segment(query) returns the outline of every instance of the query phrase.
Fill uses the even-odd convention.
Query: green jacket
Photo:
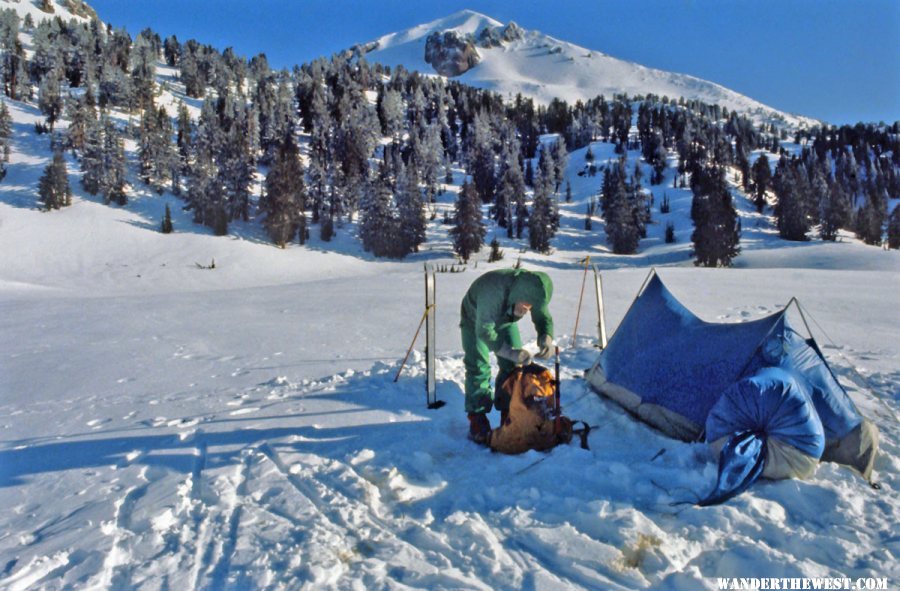
[[[462,301],[460,327],[473,329],[478,340],[482,341],[492,352],[498,351],[505,340],[500,336],[508,333],[509,326],[520,320],[513,315],[513,308],[516,302],[525,302],[532,305],[531,316],[539,338],[545,335],[553,337],[553,321],[549,311],[549,303],[552,296],[553,287],[552,282],[546,273],[521,269],[500,269],[485,273],[473,282]]]

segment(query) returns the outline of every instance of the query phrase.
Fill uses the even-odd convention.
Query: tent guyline
[[[720,503],[747,489],[757,478],[810,478],[820,461],[832,461],[856,468],[870,484],[878,443],[878,429],[862,416],[836,377],[814,339],[806,315],[795,297],[778,313],[743,323],[708,323],[696,316],[673,296],[653,268],[609,342],[585,377],[594,389],[666,435],[686,441],[705,441],[721,452],[717,485],[699,504],[704,505]],[[787,312],[795,305],[809,336],[805,338],[792,327]]]

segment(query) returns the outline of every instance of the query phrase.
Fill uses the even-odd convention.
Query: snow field
[[[41,116],[33,106],[7,101],[14,120],[13,157],[0,193],[0,506],[0,589],[490,589],[714,589],[716,576],[833,576],[899,578],[900,530],[898,427],[900,257],[843,236],[843,242],[791,244],[778,240],[770,219],[739,198],[743,251],[730,270],[695,269],[690,261],[690,190],[672,188],[672,169],[654,194],[653,225],[636,256],[611,255],[598,217],[591,233],[583,231],[585,207],[602,178],[582,176],[585,149],[568,156],[573,202],[561,204],[562,224],[551,255],[535,255],[493,228],[507,258],[491,265],[484,250],[465,272],[438,274],[437,385],[444,409],[425,409],[422,337],[397,384],[393,380],[423,310],[422,262],[453,263],[441,213],[452,205],[462,173],[440,198],[423,252],[401,262],[375,260],[361,250],[349,223],[332,243],[275,249],[255,222],[233,224],[228,237],[218,238],[192,222],[172,195],[155,196],[134,178],[127,208],[106,207],[80,190],[77,162],[67,157],[75,204],[53,213],[37,212],[35,186],[49,158],[49,138],[32,133]],[[824,463],[810,481],[763,482],[722,507],[698,508],[688,504],[712,488],[718,463],[707,446],[666,439],[589,390],[580,376],[594,361],[595,313],[590,281],[579,323],[578,348],[571,348],[586,255],[602,268],[610,334],[653,265],[682,302],[709,321],[740,322],[772,313],[797,295],[833,368],[862,411],[880,427],[882,452],[876,463],[877,492],[847,469]],[[573,445],[511,457],[496,455],[467,441],[457,307],[468,285],[485,270],[513,265],[518,260],[553,277],[556,334],[563,347],[563,406],[567,415],[594,425],[588,451]],[[157,232],[166,203],[171,204],[176,233],[165,237]],[[593,144],[598,165],[616,156],[609,145]],[[161,102],[170,107],[178,85],[171,79]],[[667,221],[675,224],[677,243],[662,241]],[[672,200],[672,214],[657,210],[664,193]],[[526,320],[521,327],[526,343],[536,336]]]

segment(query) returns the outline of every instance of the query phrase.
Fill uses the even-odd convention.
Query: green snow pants
[[[492,394],[491,381],[490,352],[486,344],[476,336],[474,326],[461,325],[461,334],[464,353],[465,381],[465,409],[467,413],[487,413],[491,411],[492,405],[502,412],[508,411],[509,397],[503,394],[500,387],[515,368],[515,363],[498,356],[499,371]],[[516,324],[512,323],[503,332],[501,342],[505,342],[512,348],[521,348],[521,338]]]

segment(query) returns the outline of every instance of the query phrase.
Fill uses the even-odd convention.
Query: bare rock
[[[431,65],[439,74],[450,77],[461,75],[479,63],[480,57],[475,46],[473,39],[462,35],[455,31],[445,31],[441,32],[435,32],[427,36],[425,50],[425,61]]]

